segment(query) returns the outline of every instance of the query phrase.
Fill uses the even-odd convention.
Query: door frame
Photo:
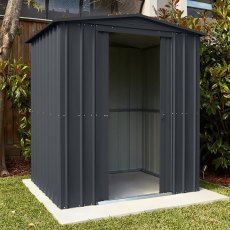
[[[95,144],[96,148],[95,157],[95,193],[96,203],[109,199],[109,193],[108,189],[109,185],[108,178],[108,129],[109,107],[109,33],[122,33],[139,35],[156,36],[160,37],[160,118],[160,193],[172,192],[173,176],[173,167],[174,155],[172,143],[173,143],[173,126],[174,120],[172,115],[174,110],[173,99],[173,79],[175,76],[173,68],[173,33],[170,32],[134,29],[128,28],[105,26],[96,26],[96,49],[95,86],[96,101]]]

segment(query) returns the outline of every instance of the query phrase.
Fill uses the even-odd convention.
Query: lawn
[[[42,204],[38,202],[22,183],[22,179],[26,177],[17,177],[13,178],[4,178],[0,179],[0,230],[11,229],[11,230],[18,229],[42,229],[46,230],[51,229],[102,229],[150,229],[221,229],[225,230],[230,229],[230,201],[217,202],[203,205],[196,205],[184,208],[177,208],[142,214],[119,218],[113,218],[106,220],[90,222],[78,225],[64,226],[60,226],[46,210]],[[230,197],[230,188],[225,188],[215,185],[210,184],[205,182],[201,182],[201,187],[215,191]]]

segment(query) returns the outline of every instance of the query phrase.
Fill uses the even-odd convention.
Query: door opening
[[[108,150],[109,170],[109,200],[122,199],[126,198],[159,193],[160,167],[160,37],[112,33],[110,36],[109,61],[109,146]]]

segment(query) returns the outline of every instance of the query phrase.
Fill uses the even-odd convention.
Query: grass
[[[46,210],[42,204],[38,202],[22,183],[22,179],[26,177],[17,177],[13,178],[6,178],[0,179],[0,229],[3,230],[8,229],[12,230],[17,229],[45,229],[43,230],[54,229],[56,230],[61,229],[122,229],[165,229],[217,229],[225,230],[230,229],[230,201],[225,201],[202,205],[196,205],[183,208],[177,208],[142,214],[119,218],[115,218],[99,221],[93,221],[78,225],[60,226]],[[211,184],[201,181],[201,187],[226,195],[230,197],[230,189]]]

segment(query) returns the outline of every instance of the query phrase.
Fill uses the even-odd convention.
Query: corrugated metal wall
[[[108,63],[108,37],[108,33],[96,32],[96,26],[94,25],[69,23],[71,24],[63,24],[63,32],[65,47],[63,58],[66,85],[63,100],[66,117],[63,129],[65,132],[65,148],[61,153],[66,156],[65,165],[62,165],[64,171],[65,191],[63,198],[65,207],[85,206],[98,203],[96,202],[108,198],[108,185],[107,178],[108,172],[107,163],[107,137],[108,109]]]
[[[113,172],[135,170],[144,170],[159,175],[159,167],[160,161],[159,157],[160,133],[160,95],[159,70],[160,62],[159,45],[158,47],[146,49],[111,47],[110,50],[110,107],[109,130],[109,170]]]
[[[173,34],[172,38],[162,38],[161,41],[161,124],[161,164],[160,177],[161,175],[160,192],[166,192],[171,191],[174,193],[180,193],[200,190],[199,189],[199,150],[200,146],[199,141],[199,133],[200,129],[199,114],[200,103],[199,88],[200,71],[199,62],[199,37],[193,36],[186,34]]]
[[[108,46],[104,46],[109,42],[107,33],[95,33],[95,26],[79,24],[64,23],[59,26],[55,27],[43,36],[33,43],[32,56],[32,131],[32,179],[39,187],[43,191],[61,208],[67,208],[94,204],[99,200],[104,200],[100,197],[108,197],[107,193],[108,187],[106,181],[108,172],[107,165],[103,165],[107,152],[107,147],[106,143],[107,133],[108,107],[108,96],[106,92],[108,88],[108,74],[106,70],[109,66],[104,64],[108,61]],[[101,57],[96,59],[96,54]],[[105,178],[102,180],[98,178]]]
[[[40,37],[32,46],[32,92],[32,180],[57,204],[61,207],[61,188],[62,190],[61,181],[61,119],[62,119],[60,99],[61,95],[60,88],[61,78],[59,65],[60,66],[61,49],[60,42],[60,27],[55,27],[47,33]]]
[[[63,32],[63,36],[65,36],[65,52],[63,66],[65,66],[66,78],[66,91],[65,96],[66,106],[65,110],[67,111],[66,132],[67,149],[64,151],[68,153],[67,157],[66,168],[66,193],[65,195],[66,199],[65,206],[70,208],[71,204],[76,206],[83,205],[83,138],[83,92],[83,33],[82,26],[77,24],[68,24]]]

